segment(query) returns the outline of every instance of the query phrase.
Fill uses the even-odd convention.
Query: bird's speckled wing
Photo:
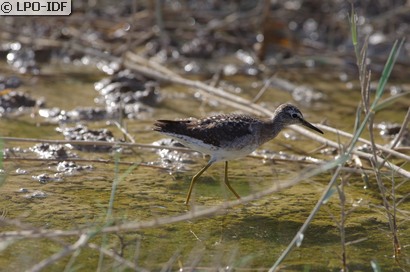
[[[203,141],[203,142],[217,147],[221,147],[221,142],[231,142],[238,138],[244,137],[252,134],[252,124],[260,121],[253,117],[245,115],[233,114],[227,115],[218,115],[202,119],[189,119],[173,121],[171,120],[158,120],[154,125],[154,130],[160,132],[167,134],[171,134],[177,137],[177,135],[182,135]]]

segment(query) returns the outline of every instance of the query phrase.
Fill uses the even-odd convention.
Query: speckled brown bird
[[[201,169],[192,179],[185,203],[188,204],[195,183],[200,176],[214,163],[218,161],[225,161],[225,170],[224,183],[237,198],[241,198],[231,186],[228,179],[228,161],[245,156],[257,149],[262,144],[276,137],[283,128],[290,125],[299,124],[323,134],[321,130],[306,121],[298,108],[290,104],[281,104],[275,111],[272,118],[263,119],[241,114],[225,114],[213,116],[202,119],[166,120],[158,120],[154,125],[154,130],[173,138],[189,148],[202,153],[210,155],[210,159],[206,166]]]

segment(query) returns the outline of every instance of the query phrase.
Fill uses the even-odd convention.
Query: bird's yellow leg
[[[194,185],[198,178],[213,164],[213,161],[209,161],[207,165],[200,170],[196,175],[194,175],[191,181],[190,186],[185,203],[187,205],[188,205],[191,195]]]
[[[228,161],[225,161],[225,171],[224,182],[226,185],[235,196],[239,199],[240,199],[240,196],[239,195],[231,186],[228,179]]]

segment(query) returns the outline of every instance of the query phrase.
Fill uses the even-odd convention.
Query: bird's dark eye
[[[299,117],[298,114],[294,113],[291,115],[293,119],[294,117],[295,119]]]

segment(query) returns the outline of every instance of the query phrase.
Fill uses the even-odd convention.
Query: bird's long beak
[[[303,119],[300,120],[302,125],[318,132],[322,134],[323,134],[325,133],[318,128],[314,126],[310,123]]]

